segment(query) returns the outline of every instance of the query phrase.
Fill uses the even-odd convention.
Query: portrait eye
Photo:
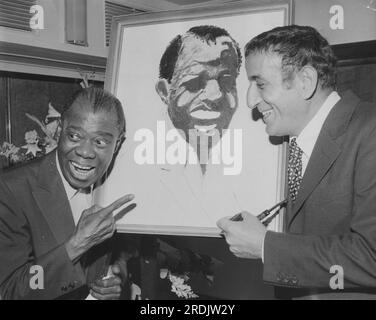
[[[229,92],[233,90],[236,86],[236,82],[235,77],[234,77],[229,74],[225,74],[220,76],[218,81],[223,91]]]
[[[70,132],[68,132],[68,136],[69,140],[73,141],[74,142],[78,142],[80,139],[80,137],[78,133]]]
[[[95,138],[95,142],[96,146],[101,147],[106,147],[108,145],[108,141],[105,139],[101,138],[97,138],[96,140]]]
[[[262,90],[263,88],[264,90],[265,84],[264,82],[256,82],[257,88]]]
[[[196,92],[204,88],[205,86],[205,81],[204,77],[200,76],[199,76],[185,82],[182,84],[186,89],[187,90],[191,92]]]

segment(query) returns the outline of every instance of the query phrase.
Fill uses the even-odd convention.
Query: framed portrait
[[[126,138],[104,185],[97,190],[96,201],[101,205],[106,205],[127,193],[135,194],[136,207],[118,221],[118,232],[213,237],[220,237],[220,231],[216,225],[218,219],[244,211],[258,214],[283,199],[285,195],[286,146],[282,140],[267,136],[261,115],[247,107],[246,96],[249,83],[245,71],[244,47],[248,41],[257,35],[272,28],[289,24],[291,20],[291,1],[242,1],[213,7],[207,6],[187,10],[140,14],[114,18],[109,56],[106,72],[105,88],[117,96],[123,105],[127,126]],[[284,216],[279,214],[269,226],[272,230],[281,230]]]

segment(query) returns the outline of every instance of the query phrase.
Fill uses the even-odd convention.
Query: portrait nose
[[[250,109],[252,109],[258,106],[262,101],[262,99],[259,93],[256,83],[253,81],[252,81],[249,86],[247,93],[247,104]]]
[[[217,81],[218,80],[212,79],[206,83],[205,89],[204,87],[202,94],[201,92],[200,99],[203,100],[209,100],[213,101],[221,98],[222,97],[222,93],[219,85]]]
[[[94,149],[90,140],[89,139],[85,139],[87,140],[84,140],[77,146],[75,150],[77,155],[78,155],[83,158],[87,159],[91,159],[95,158],[95,154]]]

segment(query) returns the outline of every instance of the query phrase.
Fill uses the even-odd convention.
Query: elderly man
[[[62,129],[57,151],[49,154],[45,157],[5,173],[0,178],[0,294],[3,299],[52,299],[56,298],[77,299],[87,298],[90,289],[91,296],[98,299],[113,299],[119,297],[121,288],[120,266],[114,263],[107,272],[108,263],[105,240],[111,238],[115,230],[115,220],[112,212],[133,199],[133,195],[126,195],[104,209],[92,205],[91,194],[93,187],[105,174],[116,150],[120,146],[125,130],[125,121],[121,103],[113,96],[99,88],[89,88],[79,92],[62,116]],[[108,272],[109,276],[103,279]]]
[[[241,63],[241,54],[237,43],[224,29],[214,26],[195,26],[183,35],[179,35],[173,39],[166,49],[160,61],[160,77],[156,85],[156,89],[163,102],[167,105],[169,116],[175,128],[180,130],[185,141],[189,143],[197,155],[203,173],[205,173],[207,161],[211,148],[223,134],[223,130],[228,128],[238,104],[236,81]]]
[[[286,233],[268,232],[256,217],[246,212],[242,214],[243,220],[238,222],[225,218],[218,221],[218,225],[223,231],[232,252],[238,257],[254,259],[262,258],[264,265],[263,281],[285,287],[290,297],[321,298],[375,298],[376,276],[376,221],[376,112],[376,106],[362,102],[350,91],[340,97],[336,91],[335,58],[327,41],[313,27],[289,26],[277,28],[259,35],[250,41],[245,47],[246,69],[249,81],[248,100],[250,109],[257,107],[262,114],[268,134],[274,136],[290,135],[290,151],[288,171],[289,189],[289,203],[286,220]]]

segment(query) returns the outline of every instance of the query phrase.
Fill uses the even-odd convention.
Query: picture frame
[[[287,149],[284,140],[267,136],[265,126],[256,111],[251,112],[246,105],[246,95],[248,84],[244,66],[244,46],[253,36],[277,26],[288,25],[291,21],[292,1],[271,1],[267,3],[249,0],[219,5],[215,7],[207,6],[186,10],[146,13],[117,17],[113,20],[109,54],[105,79],[105,89],[116,95],[122,103],[127,123],[127,137],[105,182],[95,193],[95,202],[101,205],[107,205],[126,193],[134,193],[136,207],[117,222],[117,232],[213,237],[220,237],[220,230],[216,225],[216,221],[223,216],[230,216],[244,210],[257,214],[285,198],[285,178]],[[234,156],[241,164],[241,171],[223,179],[218,176],[210,176],[201,164],[202,183],[191,184],[192,172],[165,181],[166,173],[176,169],[164,168],[165,155],[169,152],[165,139],[169,135],[163,136],[164,142],[158,139],[162,127],[171,117],[168,104],[164,104],[156,92],[162,56],[167,47],[176,36],[186,34],[192,27],[215,26],[225,30],[240,48],[242,64],[236,79],[237,104],[233,116],[229,118],[228,132],[233,133],[232,139]],[[275,231],[283,229],[283,214],[279,214],[268,227]],[[136,160],[152,149],[152,161],[141,165]],[[240,140],[241,157],[235,156],[235,147]],[[209,187],[197,193],[196,189],[197,185]],[[224,143],[225,135],[220,133],[219,145]],[[140,152],[141,144],[150,148]],[[240,130],[241,134],[235,138],[235,130]],[[221,146],[221,154],[223,159],[225,147]],[[149,132],[152,143],[146,142]],[[183,164],[183,170],[188,169],[187,162]],[[213,147],[209,153],[213,159]]]

